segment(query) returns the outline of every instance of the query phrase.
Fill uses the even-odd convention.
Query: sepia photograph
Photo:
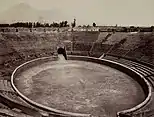
[[[154,117],[154,0],[0,0],[0,117]]]

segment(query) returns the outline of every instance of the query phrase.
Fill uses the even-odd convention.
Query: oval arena
[[[37,106],[43,107],[48,106],[50,111],[54,110],[60,114],[75,116],[79,115],[82,116],[88,115],[95,116],[112,116],[116,115],[116,112],[135,107],[141,103],[146,102],[149,95],[145,96],[150,92],[149,84],[144,81],[140,80],[136,81],[129,76],[137,77],[137,74],[121,65],[112,62],[99,59],[85,57],[71,56],[67,60],[56,58],[43,58],[35,60],[25,63],[17,68],[14,72],[11,79],[13,87],[22,98],[33,104]],[[147,85],[146,89],[142,89],[139,84]],[[126,73],[120,72],[126,70]],[[112,68],[112,65],[115,65],[114,68]],[[121,71],[115,69],[116,68],[121,70]],[[143,92],[147,90],[149,92]],[[141,79],[139,75],[138,78]]]

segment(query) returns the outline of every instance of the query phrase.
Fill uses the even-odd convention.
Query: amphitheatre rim
[[[61,110],[52,108],[47,106],[45,106],[42,104],[40,104],[30,99],[21,93],[15,85],[14,81],[14,77],[17,71],[25,65],[33,62],[41,60],[50,59],[52,56],[48,57],[43,57],[31,60],[24,63],[18,66],[13,72],[11,76],[11,84],[13,88],[17,93],[20,97],[28,103],[35,107],[40,108],[43,110],[50,112],[48,113],[53,112],[55,114],[77,116],[88,117],[92,115],[90,114],[84,114],[72,112],[66,111]],[[122,67],[127,69],[139,76],[144,82],[145,83],[148,90],[148,94],[144,96],[146,97],[145,98],[142,102],[135,106],[131,108],[126,110],[118,111],[117,114],[119,117],[119,114],[124,113],[122,114],[127,113],[133,112],[141,108],[149,102],[151,98],[151,95],[152,89],[150,84],[143,76],[132,69],[122,64],[118,63],[117,62],[105,59],[95,58],[96,57],[80,56],[72,55],[68,55],[68,58],[74,57],[73,59],[77,60],[80,58],[88,59],[91,60],[95,60],[92,62],[97,63],[98,60],[99,62],[104,61],[110,63],[115,64]],[[144,88],[141,85],[142,89]],[[68,60],[72,60],[72,59],[68,59]],[[83,61],[82,59],[81,61]],[[102,62],[101,64],[103,64]]]

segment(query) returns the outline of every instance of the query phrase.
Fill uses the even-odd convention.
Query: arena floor
[[[60,60],[58,61],[52,61],[44,63],[26,70],[20,73],[15,79],[15,84],[19,91],[27,97],[32,100],[43,105],[57,109],[65,111],[74,112],[78,113],[91,114],[95,116],[107,117],[112,116],[116,116],[116,112],[134,107],[135,106],[143,101],[145,97],[144,93],[142,89],[139,84],[127,75],[115,69],[111,68],[107,66],[89,62],[72,60]]]

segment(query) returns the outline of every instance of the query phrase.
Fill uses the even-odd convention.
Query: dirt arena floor
[[[80,113],[89,114],[102,117],[116,116],[116,112],[122,110],[131,108],[142,102],[144,100],[145,96],[143,91],[139,84],[127,75],[115,69],[111,68],[107,66],[89,62],[72,60],[61,60],[57,61],[52,61],[41,64],[39,66],[35,66],[31,68],[24,71],[15,78],[15,84],[18,89],[22,93],[27,97],[32,100],[43,105],[57,109],[65,111]]]

